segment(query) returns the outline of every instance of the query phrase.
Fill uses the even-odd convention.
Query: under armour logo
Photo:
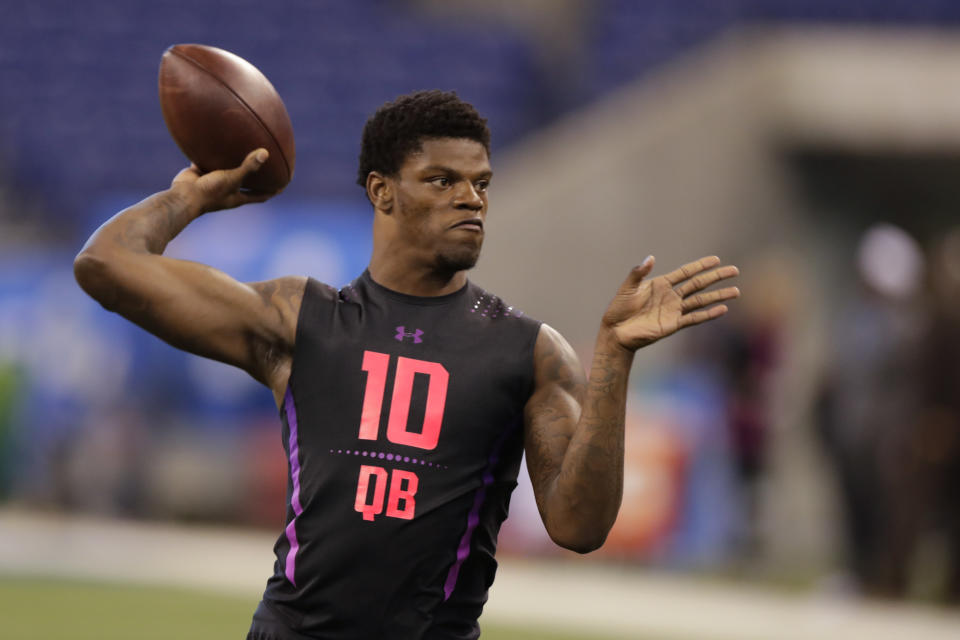
[[[397,326],[396,329],[397,333],[395,339],[402,342],[406,338],[412,338],[414,344],[422,343],[422,336],[424,332],[418,328],[413,332],[406,332],[405,326]]]

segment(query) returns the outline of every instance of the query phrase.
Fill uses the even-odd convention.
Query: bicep
[[[580,415],[582,401],[586,383],[584,372],[574,351],[563,337],[555,330],[544,323],[538,336],[534,354],[535,376],[534,390],[525,407],[525,450],[528,469],[538,505],[542,507],[543,501],[558,473]]]
[[[112,256],[108,265],[102,268],[110,272],[103,278],[109,290],[96,297],[109,309],[118,313],[177,348],[243,368],[260,381],[269,384],[268,356],[293,344],[299,302],[306,280],[301,278],[288,278],[261,283],[241,283],[221,271],[203,264],[156,255],[123,252]],[[286,297],[276,295],[282,289],[286,289]]]

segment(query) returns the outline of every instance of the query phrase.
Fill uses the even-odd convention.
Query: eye
[[[450,186],[451,182],[446,176],[438,176],[427,180],[432,184],[439,187],[444,188]]]
[[[486,192],[490,184],[488,180],[481,180],[476,183],[475,186],[476,191],[481,193]]]

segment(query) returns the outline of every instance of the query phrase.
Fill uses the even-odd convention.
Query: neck
[[[459,271],[447,272],[420,265],[403,264],[397,260],[392,260],[375,254],[371,259],[369,270],[372,279],[378,284],[396,292],[419,297],[434,297],[456,292],[466,284],[467,278],[466,271]]]

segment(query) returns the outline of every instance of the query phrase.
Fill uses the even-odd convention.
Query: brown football
[[[295,153],[293,130],[286,108],[272,84],[257,68],[239,56],[219,48],[195,44],[178,44],[167,49],[162,56],[159,72],[159,97],[164,120],[174,140],[186,156],[203,172],[238,167],[250,151],[260,147],[266,148],[270,154],[267,163],[244,181],[243,187],[256,192],[278,192],[288,184],[294,171]]]

